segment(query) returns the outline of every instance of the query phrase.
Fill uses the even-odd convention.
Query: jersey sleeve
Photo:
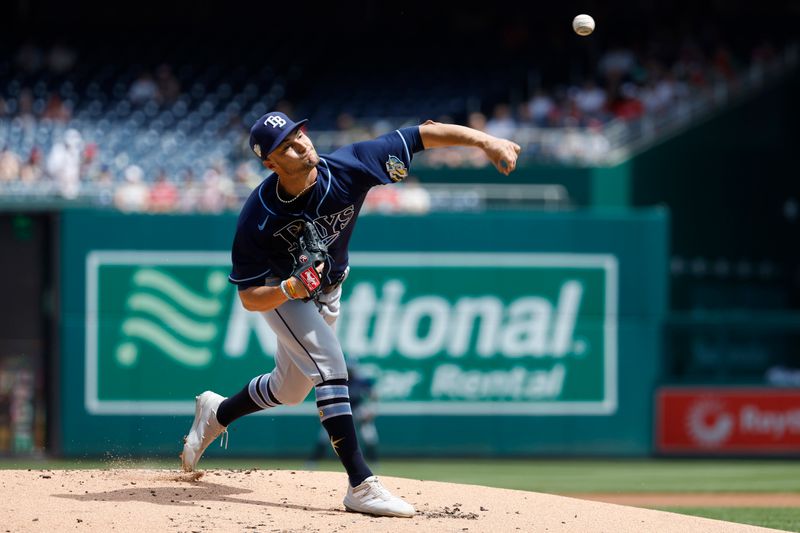
[[[398,182],[407,178],[413,154],[424,150],[418,126],[415,126],[396,130],[381,136],[373,140],[360,142],[353,145],[353,155],[364,165],[366,172],[365,178],[370,186]]]
[[[258,253],[257,248],[247,242],[247,237],[237,232],[234,241],[231,254],[232,264],[232,269],[228,278],[231,283],[236,284],[239,290],[243,290],[250,287],[264,285],[267,278],[273,275],[269,262],[262,254]]]

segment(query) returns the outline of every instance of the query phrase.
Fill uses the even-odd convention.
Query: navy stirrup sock
[[[235,420],[241,417],[270,407],[274,407],[280,404],[269,389],[269,378],[270,374],[265,374],[253,378],[249,384],[236,394],[224,400],[220,404],[217,414],[217,419],[219,423],[226,427]]]
[[[238,393],[222,401],[217,412],[217,419],[220,424],[227,427],[233,421],[241,417],[261,410],[262,408],[255,404],[250,397],[248,392],[248,388],[246,387]]]
[[[346,379],[326,381],[316,386],[316,393],[317,405],[322,424],[328,433],[333,448],[347,472],[349,480],[351,486],[355,487],[373,474],[364,460],[358,443],[349,400],[349,394]]]

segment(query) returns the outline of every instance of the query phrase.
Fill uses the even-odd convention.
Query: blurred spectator
[[[242,127],[240,122],[237,122],[237,126],[235,130],[235,141],[232,145],[227,159],[234,161],[250,161],[253,153],[249,145],[249,130]]]
[[[18,99],[18,104],[16,116],[20,119],[23,125],[31,125],[37,118],[34,111],[34,100],[32,91],[28,88],[23,88],[20,92]]]
[[[613,46],[602,55],[598,65],[598,71],[607,81],[614,82],[624,79],[630,76],[636,66],[636,57],[632,50],[621,46]]]
[[[422,214],[429,212],[431,205],[430,193],[420,185],[417,178],[410,176],[403,181],[389,186],[380,186],[371,188],[366,196],[363,209],[367,212],[377,212],[385,214],[401,213]]]
[[[0,183],[7,183],[19,180],[21,168],[21,162],[19,156],[6,146],[0,152]]]
[[[136,105],[142,105],[148,102],[159,99],[159,95],[158,88],[152,76],[149,72],[144,72],[137,77],[131,85],[128,92],[128,97],[131,102]]]
[[[98,174],[95,176],[94,181],[103,188],[109,186],[113,187],[115,183],[115,179],[113,174],[109,165],[102,165],[99,170]]]
[[[651,80],[640,90],[640,96],[642,104],[646,113],[655,115],[666,109],[671,102],[671,98],[664,94],[659,92],[656,83]]]
[[[156,71],[156,80],[158,91],[158,97],[161,104],[168,105],[173,105],[180,95],[181,89],[179,81],[174,75],[170,66],[166,64],[162,64]]]
[[[644,106],[645,112],[649,113],[658,114],[665,112],[678,100],[688,97],[688,87],[684,84],[677,81],[671,72],[659,68],[653,70],[653,74],[650,79],[640,91],[640,98]]]
[[[551,152],[558,160],[566,162],[601,162],[611,147],[608,140],[601,130],[595,127],[589,128],[563,128],[554,147],[550,147]]]
[[[341,132],[347,132],[355,130],[356,126],[355,120],[351,113],[345,112],[341,112],[336,119],[336,129]]]
[[[540,127],[544,127],[548,125],[549,118],[555,107],[555,103],[549,94],[541,88],[537,88],[533,96],[530,100],[527,105],[529,115],[534,125]]]
[[[43,113],[42,118],[51,120],[55,122],[59,122],[63,123],[69,121],[71,117],[71,111],[67,105],[62,100],[60,96],[56,93],[52,93],[49,97]]]
[[[626,83],[621,85],[612,99],[609,105],[611,112],[618,118],[628,121],[641,117],[644,112],[644,106],[638,98],[638,89],[633,83]]]
[[[174,211],[178,203],[178,189],[173,183],[169,181],[164,170],[160,169],[154,181],[152,188],[150,189],[148,207],[150,211],[157,212],[170,212]]]
[[[607,96],[605,91],[601,88],[591,79],[587,79],[582,87],[575,90],[574,95],[574,101],[577,108],[583,115],[596,118],[600,118],[604,112],[607,102]]]
[[[705,65],[706,61],[702,50],[692,39],[687,39],[681,44],[678,55],[678,59],[674,65],[673,70],[678,78],[685,80],[692,86],[699,88],[707,86],[708,82]]]
[[[184,170],[180,179],[180,197],[178,203],[178,210],[181,212],[192,212],[199,209],[200,197],[202,193],[202,188],[196,179],[193,169],[189,168]]]
[[[44,174],[43,163],[43,159],[42,150],[35,146],[31,150],[26,161],[23,164],[20,171],[20,178],[22,182],[30,184],[41,181]]]
[[[526,127],[532,125],[532,120],[530,112],[528,107],[528,103],[524,102],[519,104],[516,109],[516,114],[519,127]]]
[[[413,176],[409,176],[401,183],[400,196],[400,211],[413,214],[424,214],[430,212],[431,202],[430,194],[426,189],[420,185],[419,180]]]
[[[334,142],[335,146],[341,146],[361,140],[366,140],[371,138],[375,135],[381,135],[377,132],[371,132],[370,129],[356,122],[352,114],[345,112],[341,112],[337,117],[336,124],[338,135]]]
[[[82,156],[82,160],[80,173],[82,180],[92,182],[96,180],[96,176],[100,172],[99,153],[98,143],[90,142],[85,144]]]
[[[289,78],[271,71],[269,78],[276,84],[261,96],[255,83],[240,91],[245,76],[227,78],[222,68],[217,77],[230,85],[229,95],[217,93],[221,100],[207,99],[213,118],[199,122],[214,125],[215,129],[196,136],[199,102],[180,98],[180,81],[169,64],[162,64],[153,72],[142,71],[130,86],[119,84],[130,79],[127,72],[116,80],[119,69],[87,64],[74,79],[50,75],[73,70],[79,54],[59,43],[47,50],[29,42],[16,50],[8,79],[0,90],[0,116],[13,115],[0,140],[17,156],[18,178],[26,182],[40,181],[45,167],[65,196],[76,195],[76,180],[60,175],[65,169],[53,162],[63,146],[48,146],[62,129],[60,122],[69,127],[72,103],[79,104],[81,128],[101,138],[100,145],[87,143],[80,158],[79,181],[95,186],[102,171],[98,148],[103,148],[102,162],[123,169],[130,161],[141,165],[146,176],[154,175],[158,165],[169,158],[171,168],[185,168],[198,164],[195,154],[220,147],[236,172],[232,176],[216,164],[212,170],[197,165],[197,181],[192,173],[168,176],[167,182],[180,183],[174,210],[218,212],[239,207],[246,189],[254,187],[262,180],[259,167],[240,163],[252,157],[239,113],[255,107],[260,99],[281,98]],[[471,127],[525,142],[523,157],[574,161],[586,157],[601,162],[604,147],[658,131],[688,117],[689,99],[719,95],[724,104],[740,82],[756,81],[784,66],[791,48],[777,47],[780,41],[754,40],[748,53],[741,39],[732,40],[729,47],[718,28],[707,32],[668,32],[635,41],[635,46],[618,45],[602,50],[602,41],[594,41],[586,60],[600,59],[587,66],[585,85],[568,87],[545,69],[514,87],[490,82],[470,88],[470,101],[447,93],[448,83],[412,88],[420,94],[418,111],[425,116],[452,115],[445,122],[461,121],[465,110],[481,107],[494,110],[490,120],[478,112],[466,117]],[[320,136],[336,147],[363,136],[372,137],[418,119],[401,115],[410,111],[408,102],[401,102],[388,88],[365,96],[323,91],[320,100],[303,102],[310,115],[319,112],[320,120],[312,120],[312,128],[330,128]],[[450,148],[420,153],[417,164],[441,167],[483,167],[489,163],[480,149]],[[183,83],[207,85],[199,94],[212,93],[217,79],[203,74],[202,65],[179,71]],[[555,84],[538,87],[529,99],[513,109],[503,100],[542,80],[551,80]],[[134,104],[178,102],[158,115],[138,112],[124,101],[127,87],[127,99]],[[403,199],[374,197],[376,207],[384,209]],[[283,99],[275,107],[292,115],[292,103]],[[8,179],[14,166],[7,154],[3,176]],[[645,116],[658,116],[660,120],[626,124]],[[370,120],[381,109],[392,109],[383,114],[390,119]],[[409,182],[398,189],[409,189],[412,199],[415,187]],[[326,93],[338,107],[326,108]],[[330,109],[352,111],[332,115]],[[128,134],[134,136],[129,143],[122,141]],[[250,68],[242,64],[240,75]],[[162,136],[163,127],[172,133]],[[744,65],[751,69],[743,76]]]
[[[485,128],[485,132],[495,137],[508,138],[512,138],[517,127],[517,124],[512,115],[510,105],[502,103],[495,106],[492,116],[486,123]]]
[[[143,170],[137,165],[130,165],[125,169],[124,176],[124,181],[117,189],[114,196],[114,205],[120,210],[126,212],[140,212],[146,210],[149,197],[149,190],[146,184],[143,182],[144,176]]]
[[[250,161],[239,163],[234,174],[234,184],[233,182],[234,193],[232,197],[233,203],[228,207],[232,209],[240,207],[241,202],[245,200],[256,186],[263,180],[257,173],[253,172]]]
[[[67,129],[62,140],[54,144],[47,158],[46,167],[48,175],[55,181],[62,196],[68,199],[73,199],[77,197],[80,186],[81,157],[83,145],[82,135],[76,129]]]
[[[230,204],[230,198],[235,197],[233,187],[232,181],[225,175],[224,170],[220,164],[215,164],[204,173],[203,178],[203,187],[201,191],[197,207],[200,211],[211,213],[219,213],[225,210]]]
[[[729,49],[721,44],[717,46],[712,58],[712,67],[716,75],[726,81],[733,81],[736,75],[733,56]]]
[[[92,177],[92,188],[100,205],[108,206],[114,203],[114,198],[116,185],[114,176],[109,166],[107,165],[103,165],[99,168],[99,172]]]
[[[380,186],[372,187],[368,192],[363,204],[363,208],[365,212],[394,213],[399,211],[401,205],[400,194],[400,187],[396,186]]]

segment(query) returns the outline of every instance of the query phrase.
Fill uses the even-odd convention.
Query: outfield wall
[[[344,313],[338,331],[346,353],[375,379],[380,396],[378,424],[382,455],[646,455],[652,451],[652,397],[661,367],[661,327],[667,306],[668,218],[664,209],[614,212],[443,214],[420,217],[363,216],[351,242],[352,273],[343,290]],[[61,450],[65,455],[176,454],[193,415],[193,396],[209,388],[226,395],[235,393],[255,375],[271,370],[276,341],[258,314],[244,312],[227,277],[235,216],[151,216],[92,211],[65,211],[62,218],[61,373]],[[312,395],[304,405],[278,408],[232,424],[229,454],[299,456],[309,453],[319,428]]]

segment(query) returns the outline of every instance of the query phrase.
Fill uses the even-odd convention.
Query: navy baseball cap
[[[256,121],[251,128],[250,133],[249,144],[254,153],[262,160],[265,160],[269,155],[288,135],[307,122],[306,119],[296,122],[292,121],[288,116],[281,112],[276,111],[265,114]]]

